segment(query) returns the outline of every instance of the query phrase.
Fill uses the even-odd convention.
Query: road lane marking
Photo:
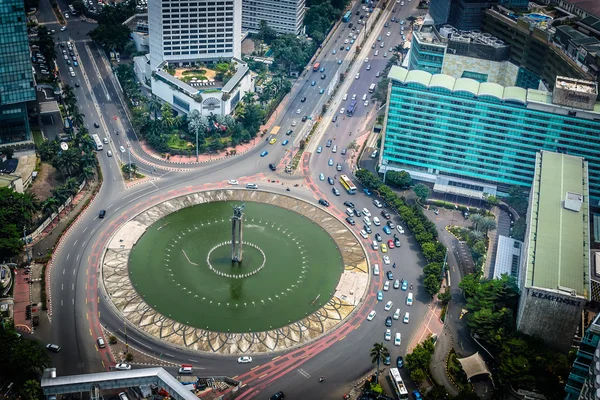
[[[268,376],[268,373],[267,373],[263,375],[258,378],[258,379],[262,379],[267,376]]]
[[[298,369],[297,371],[303,376],[308,379],[312,376],[311,375],[302,369]]]
[[[76,271],[77,270],[73,269],[73,275],[75,275]],[[79,258],[79,254],[77,257],[77,261]]]
[[[72,245],[75,246],[77,244],[78,240],[75,240],[74,244]]]
[[[111,204],[108,206],[107,207],[106,209],[109,209],[115,204]]]
[[[346,335],[345,335],[338,340],[339,341],[341,341],[345,339],[346,337]]]
[[[84,247],[87,242],[88,241],[84,241],[81,247]]]
[[[95,228],[91,231],[90,235],[93,235],[96,230],[96,228]]]
[[[251,367],[251,371],[256,369],[260,367],[260,365],[258,365],[252,368]]]
[[[65,305],[64,304],[62,298],[61,301],[61,306]]]
[[[170,354],[166,353],[163,353],[163,354],[172,358],[174,358],[174,356]]]
[[[88,284],[86,281],[85,289],[87,290],[88,288]]]
[[[273,358],[272,361],[273,361],[281,357],[282,356],[277,356]]]
[[[72,290],[74,290],[74,286],[76,285],[72,284]]]
[[[70,256],[70,253],[69,253],[66,258],[68,260]]]
[[[64,284],[61,284],[61,290],[64,290]]]
[[[89,320],[89,315],[90,314],[86,313],[86,319]]]
[[[74,305],[74,299],[72,299],[72,305]]]
[[[83,231],[81,232],[84,233],[85,233],[88,228],[89,227],[85,227]]]
[[[88,298],[86,296],[86,304],[88,304]]]
[[[63,276],[65,273],[65,269],[63,269]]]
[[[77,255],[76,260],[78,261],[80,257],[80,255]],[[73,275],[75,275],[75,270],[73,270]]]
[[[200,362],[198,360],[190,359],[188,359],[188,361],[193,362]]]

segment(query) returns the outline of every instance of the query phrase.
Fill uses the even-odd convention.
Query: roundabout
[[[103,288],[111,301],[113,309],[144,334],[186,349],[227,354],[272,352],[296,347],[320,336],[340,323],[359,305],[368,287],[369,277],[365,253],[358,239],[337,219],[321,208],[297,198],[260,191],[236,190],[210,190],[185,195],[159,203],[143,211],[122,225],[111,238],[105,251],[102,266]],[[242,224],[236,246],[241,246],[243,257],[234,262],[232,208],[244,205]]]

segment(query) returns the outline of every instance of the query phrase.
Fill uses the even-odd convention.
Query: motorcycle
[[[324,381],[324,377],[320,377],[319,380],[319,382],[323,382]]]
[[[287,188],[286,191],[291,191],[290,188]]]
[[[411,291],[413,289],[413,285],[411,283],[410,287]]]

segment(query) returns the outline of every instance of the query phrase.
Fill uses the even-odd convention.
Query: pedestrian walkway
[[[31,324],[31,320],[26,319],[26,308],[30,303],[30,289],[28,279],[28,275],[23,275],[23,269],[15,270],[15,276],[13,295],[14,302],[13,309],[13,318],[16,329],[26,333],[31,333],[32,329]]]

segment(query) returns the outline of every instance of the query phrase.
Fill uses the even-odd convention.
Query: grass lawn
[[[460,390],[464,390],[469,391],[473,389],[467,380],[466,375],[463,370],[461,365],[458,361],[458,358],[453,348],[449,354],[448,361],[448,372],[454,382],[459,388]]]
[[[37,148],[38,147],[44,142],[44,140],[41,131],[37,130],[32,130],[32,134],[34,142]]]
[[[176,134],[172,134],[169,138],[167,145],[171,148],[173,149],[180,150],[185,150],[193,148],[193,146],[188,145],[189,143],[188,141],[178,138],[180,137]]]

